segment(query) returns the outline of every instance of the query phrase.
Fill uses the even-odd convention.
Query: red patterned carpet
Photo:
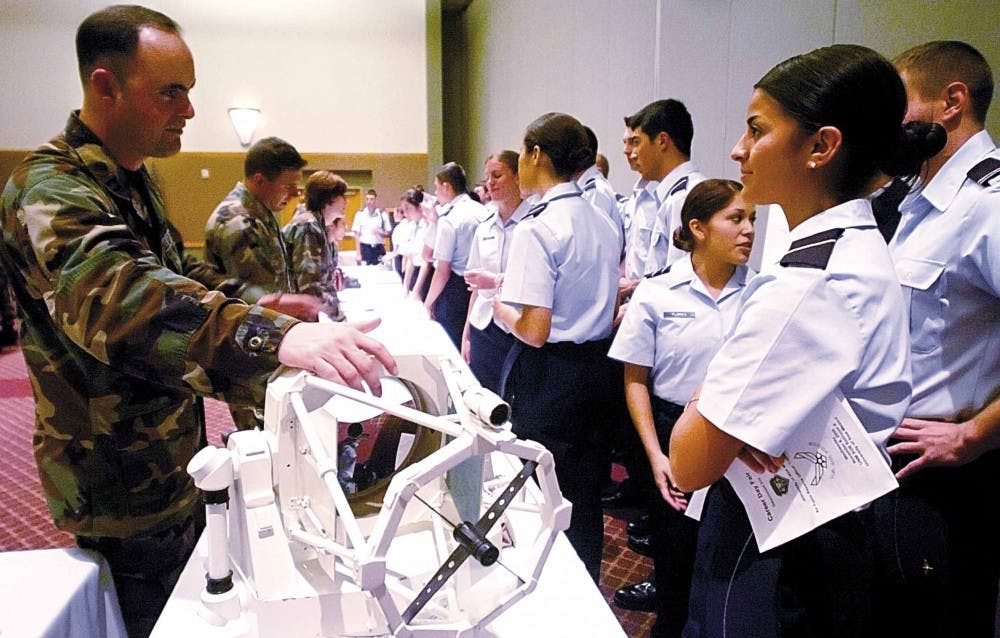
[[[14,348],[0,352],[0,445],[3,451],[0,475],[0,551],[35,549],[73,546],[73,538],[57,529],[52,522],[42,495],[32,450],[32,441],[34,402],[20,349]],[[615,516],[605,515],[605,542],[600,589],[609,603],[615,589],[643,578],[650,571],[650,561],[626,548],[625,516],[630,512],[616,512]],[[220,433],[233,425],[225,404],[208,399],[206,407],[209,441],[220,445]],[[653,619],[651,614],[626,611],[612,607],[629,638],[646,638]]]

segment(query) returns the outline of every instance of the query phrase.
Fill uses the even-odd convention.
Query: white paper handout
[[[799,428],[788,443],[782,468],[776,473],[756,474],[737,458],[725,474],[747,511],[760,551],[766,551],[798,537],[847,512],[867,504],[899,486],[884,457],[870,438],[844,396],[838,392],[812,413],[818,417]]]

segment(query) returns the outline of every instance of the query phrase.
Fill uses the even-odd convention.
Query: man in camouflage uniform
[[[207,220],[205,234],[205,260],[219,271],[248,285],[241,298],[251,304],[267,293],[295,293],[292,266],[277,217],[291,197],[297,196],[302,168],[306,163],[294,147],[279,138],[269,137],[259,141],[250,148],[244,160],[244,181],[238,183],[215,209]],[[318,296],[307,300],[301,319],[315,321],[320,304]]]
[[[298,191],[302,168],[306,163],[294,147],[279,138],[269,137],[259,141],[250,148],[244,160],[244,181],[238,183],[207,219],[205,234],[205,261],[227,277],[234,278],[244,285],[239,294],[240,298],[249,303],[257,302],[266,295],[289,296],[283,301],[290,303],[295,292],[291,264],[276,215]],[[243,430],[263,425],[263,411],[261,406],[243,406],[230,404],[230,410],[237,428]],[[320,307],[320,297],[295,294],[296,310],[290,310],[294,316],[307,321],[316,321]]]
[[[333,320],[343,320],[335,284],[336,259],[333,247],[328,239],[326,227],[333,225],[335,219],[345,218],[347,184],[341,177],[329,171],[322,170],[314,173],[307,180],[305,191],[305,203],[282,230],[282,236],[289,251],[292,268],[293,285],[299,292],[315,296],[321,300],[321,311]]]
[[[260,305],[249,306],[214,289],[226,283],[223,276],[184,253],[177,234],[164,215],[162,199],[143,164],[146,157],[166,157],[179,151],[183,126],[195,114],[187,95],[195,80],[193,60],[176,24],[164,15],[139,7],[115,6],[88,16],[77,31],[77,51],[84,94],[83,107],[70,116],[65,132],[29,155],[15,168],[0,201],[0,259],[15,292],[23,325],[22,345],[36,402],[35,455],[46,499],[58,527],[77,536],[78,545],[99,550],[109,561],[130,636],[148,635],[197,537],[198,494],[185,469],[203,437],[196,396],[215,395],[231,401],[261,403],[268,375],[281,363],[312,370],[323,377],[360,387],[361,378],[378,386],[380,362],[393,371],[395,365],[383,346],[343,324],[308,324]]]

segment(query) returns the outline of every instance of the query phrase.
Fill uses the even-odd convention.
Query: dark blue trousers
[[[457,349],[461,350],[461,341],[468,310],[471,293],[463,277],[451,272],[444,289],[438,297],[434,306],[435,319],[445,330],[455,345]]]
[[[552,452],[555,463],[555,471],[562,493],[573,505],[571,523],[566,535],[596,583],[599,579],[603,540],[603,515],[600,497],[600,490],[610,462],[608,434],[623,384],[612,361],[606,356],[611,340],[602,340],[582,344],[566,343],[550,343],[540,348],[534,348],[517,341],[508,356],[501,382],[503,398],[511,405],[513,431],[518,437],[538,441]]]
[[[516,337],[503,331],[492,320],[483,331],[473,326],[469,325],[470,347],[470,368],[482,386],[496,393],[500,393],[500,379],[503,366],[507,356],[516,341]]]
[[[908,638],[928,638],[948,635],[975,638],[994,638],[1000,567],[1000,451],[991,451],[965,466],[924,469],[903,482],[898,489],[877,500],[872,507],[876,524],[877,569],[874,626],[881,635],[904,635]],[[894,470],[898,470],[911,458],[894,459]]]
[[[361,261],[367,265],[376,265],[380,263],[382,257],[386,253],[384,245],[371,245],[359,242]]]
[[[781,638],[829,637],[833,638],[873,636],[871,603],[874,567],[869,514],[850,512],[792,541],[764,553],[759,552],[745,509],[726,479],[721,479],[710,489],[698,532],[697,549],[687,622],[683,634],[684,638],[730,637]]]
[[[650,638],[675,638],[680,637],[687,618],[688,605],[697,543],[698,522],[675,510],[665,502],[654,481],[647,457],[643,454],[642,474],[636,478],[645,489],[650,525],[652,558],[655,576],[657,617],[650,634]],[[684,406],[671,403],[650,394],[655,427],[662,451],[666,454],[674,425],[684,411]]]

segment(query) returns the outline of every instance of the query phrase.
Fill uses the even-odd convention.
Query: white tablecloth
[[[625,638],[622,628],[566,538],[561,533],[554,544],[534,592],[518,602],[494,621],[484,635],[494,637],[546,636],[556,638]],[[398,277],[395,272],[375,266],[345,267],[345,274],[358,279],[363,287],[341,291],[340,296],[343,308],[350,321],[379,316],[383,323],[370,334],[382,342],[395,354],[455,354],[454,346],[441,326],[429,320],[421,303],[406,299]],[[204,536],[184,570],[151,638],[197,637],[202,638],[256,636],[255,621],[247,615],[222,627],[211,626],[199,617],[200,594],[205,585],[204,566],[207,552]],[[529,539],[537,528],[537,523],[518,524],[516,514],[510,517],[516,532],[518,527]]]
[[[0,638],[127,638],[112,579],[106,564],[96,553],[74,548],[5,552],[0,554]]]

